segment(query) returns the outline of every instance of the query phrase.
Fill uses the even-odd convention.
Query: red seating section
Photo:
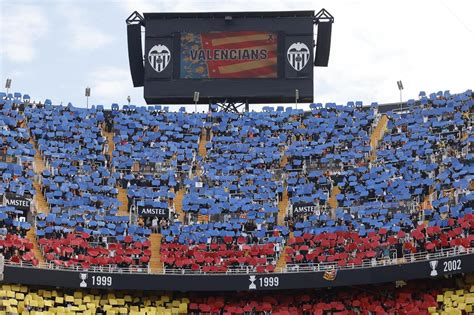
[[[306,233],[301,237],[296,237],[290,238],[286,249],[287,255],[286,259],[288,263],[314,263],[337,262],[339,266],[353,265],[360,265],[364,259],[370,259],[377,256],[377,251],[384,249],[394,249],[394,245],[401,242],[405,251],[413,253],[428,251],[431,252],[460,245],[466,248],[471,247],[474,241],[474,235],[468,233],[469,229],[474,229],[474,215],[469,214],[464,217],[457,220],[449,218],[448,227],[442,229],[438,226],[428,227],[422,224],[412,231],[408,238],[402,230],[395,235],[387,235],[386,229],[380,229],[378,234],[374,232],[370,232],[367,236],[362,237],[356,232],[345,232],[327,233],[316,235]]]
[[[189,314],[256,314],[271,313],[272,315],[315,314],[319,315],[328,314],[404,314],[408,315],[423,314],[429,314],[428,307],[437,306],[436,296],[442,289],[408,287],[401,289],[396,289],[392,286],[379,286],[362,289],[355,288],[347,289],[335,289],[328,291],[300,291],[288,292],[256,293],[252,294],[238,293],[223,295],[208,296],[198,295],[190,299]]]
[[[38,261],[35,257],[32,251],[33,245],[31,241],[18,235],[12,234],[7,234],[5,239],[0,239],[0,252],[4,255],[6,259],[10,259],[11,262],[16,263],[24,262],[29,263],[33,265],[37,265]]]
[[[74,266],[79,265],[86,269],[92,266],[99,266],[116,265],[120,267],[139,266],[146,267],[151,257],[150,241],[146,241],[142,243],[138,242],[133,243],[130,236],[125,237],[124,243],[108,243],[107,248],[98,244],[94,246],[86,240],[91,236],[85,233],[74,234],[70,233],[66,239],[53,239],[41,238],[38,242],[47,261],[51,262],[58,266]]]
[[[182,245],[174,243],[163,243],[161,246],[161,259],[167,268],[185,269],[198,270],[202,269],[203,272],[225,272],[230,268],[247,267],[254,268],[259,272],[272,272],[276,267],[270,262],[275,259],[274,243],[252,245],[240,244],[242,250],[239,249],[239,245],[228,242],[221,244],[213,243],[209,245],[205,244],[191,245]]]

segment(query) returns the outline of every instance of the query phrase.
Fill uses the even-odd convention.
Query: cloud
[[[71,25],[72,37],[72,48],[86,50],[94,50],[105,46],[111,43],[113,39],[110,35],[97,29],[92,26],[88,25],[82,25],[77,24]]]
[[[101,23],[99,21],[99,25],[95,25],[90,17],[85,10],[71,2],[59,2],[58,9],[59,14],[63,16],[66,30],[71,41],[69,48],[74,50],[89,51],[96,50],[112,43],[115,38],[107,32],[100,28]]]
[[[16,62],[30,62],[34,60],[37,54],[36,50],[38,46],[38,42],[47,35],[49,28],[48,20],[42,9],[34,5],[12,5],[1,3],[0,18],[0,54],[5,56],[9,61]]]
[[[124,102],[128,95],[132,94],[132,99],[137,100],[139,96],[133,95],[135,91],[131,90],[131,79],[129,71],[127,68],[120,68],[108,66],[99,68],[91,73],[88,80],[91,88],[91,94],[94,100],[99,100],[99,104],[110,104],[116,102]]]
[[[131,95],[133,103],[144,104],[142,88],[133,88],[128,68],[124,19],[135,10],[141,12],[251,11],[270,10],[318,10],[325,7],[335,18],[332,36],[331,54],[328,68],[315,68],[315,102],[333,102],[344,103],[351,100],[390,102],[398,101],[399,97],[396,81],[402,80],[405,87],[403,93],[404,99],[417,97],[419,91],[434,92],[445,89],[457,92],[473,87],[471,77],[474,72],[474,65],[472,61],[474,21],[471,17],[474,7],[474,0],[449,1],[443,0],[396,1],[356,0],[335,1],[331,0],[263,0],[255,1],[231,0],[130,0],[82,1],[58,0],[40,1],[10,1],[0,0],[0,65],[5,72],[20,71],[25,74],[22,79],[28,91],[50,91],[50,86],[58,87],[62,82],[66,82],[70,89],[56,89],[48,96],[83,104],[83,89],[87,84],[93,88],[91,101],[106,104],[113,102],[125,103],[126,95]],[[77,62],[74,75],[63,75],[72,59]],[[37,54],[44,51],[40,62]],[[25,80],[38,77],[44,78],[40,80]]]
[[[78,49],[94,50],[105,46],[111,43],[113,40],[111,36],[92,27],[88,25],[74,25],[72,28],[72,47]]]
[[[167,0],[163,1],[133,0],[123,0],[119,2],[121,6],[127,13],[131,13],[134,11],[138,11],[139,13],[160,12],[181,12],[232,11],[247,11],[251,10],[262,11],[271,9],[272,10],[284,10],[288,8],[289,3],[284,1],[264,0],[255,1],[249,4],[247,1],[223,0],[177,0],[171,1]],[[311,1],[306,0],[306,4],[311,3]],[[311,6],[305,5],[306,8],[311,8]]]

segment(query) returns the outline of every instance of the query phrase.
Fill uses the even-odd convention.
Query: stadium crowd
[[[109,112],[99,105],[89,109],[52,105],[48,99],[42,104],[31,103],[28,96],[1,94],[1,193],[32,199],[37,193],[32,185],[35,174],[49,209],[36,209],[38,203],[33,204],[35,231],[44,259],[56,266],[76,267],[105,266],[146,269],[151,258],[150,235],[157,232],[162,235],[161,260],[165,269],[186,269],[205,272],[227,272],[230,268],[272,273],[283,255],[288,269],[302,264],[313,266],[321,263],[343,267],[373,261],[390,259],[453,248],[461,252],[473,246],[474,234],[472,180],[474,173],[472,159],[474,137],[472,133],[474,106],[472,91],[452,95],[448,92],[426,95],[421,92],[419,100],[407,102],[405,107],[381,111],[378,105],[364,106],[358,102],[345,105],[312,104],[309,111],[267,107],[260,112],[230,113],[211,110],[206,114],[189,114],[183,109],[175,113],[162,106],[139,107],[131,105],[120,110],[115,103]],[[3,208],[0,222],[5,240],[18,238],[27,244],[26,233],[31,227],[14,218],[16,209]],[[119,215],[118,189],[126,190],[129,216]],[[1,250],[10,257],[28,257],[28,245],[17,252],[18,248]],[[160,217],[150,217],[137,214],[143,208],[162,209]],[[32,164],[37,150],[45,168],[36,173]],[[113,132],[113,145],[106,135]]]

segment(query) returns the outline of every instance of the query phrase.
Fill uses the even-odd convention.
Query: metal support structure
[[[295,108],[298,109],[299,92],[299,91],[297,88],[295,91]]]
[[[89,103],[88,101],[91,94],[91,90],[90,87],[86,87],[85,92],[86,100],[86,104],[88,110],[89,107]]]
[[[199,91],[195,91],[193,96],[193,100],[195,104],[195,113],[197,113],[197,105],[199,101],[200,93]]]
[[[397,84],[400,94],[400,109],[402,109],[402,105],[403,103],[402,98],[403,100],[402,96],[402,92],[404,88],[403,84],[401,80],[399,80],[398,82],[397,80]]]
[[[136,11],[134,11],[126,20],[126,24],[129,25],[134,24],[138,24],[138,23],[142,25],[143,26],[145,26],[144,17]]]
[[[3,281],[4,277],[4,268],[5,262],[4,257],[1,253],[0,255],[0,281]]]
[[[13,81],[9,78],[7,78],[6,81],[5,86],[6,90],[6,94],[8,95],[10,87],[11,87],[11,82]]]
[[[248,107],[249,106],[248,102],[239,103],[231,102],[225,102],[223,103],[215,103],[221,111],[228,112],[239,113],[245,111]]]
[[[318,24],[321,22],[327,22],[334,23],[334,18],[327,10],[323,8],[314,16],[313,22],[314,24]]]

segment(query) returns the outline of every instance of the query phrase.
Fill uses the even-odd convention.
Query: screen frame
[[[148,104],[194,104],[194,92],[200,92],[199,104],[207,104],[227,102],[259,103],[261,104],[290,103],[295,101],[295,90],[299,91],[299,103],[313,103],[314,89],[314,68],[311,60],[314,56],[314,11],[288,11],[286,12],[248,12],[194,13],[145,13],[145,57],[147,57],[150,48],[165,41],[165,45],[172,50],[172,59],[166,70],[158,73],[146,62],[145,67],[144,98]],[[278,33],[277,72],[277,78],[223,78],[189,79],[180,78],[180,36],[181,32],[198,33],[206,33],[212,31],[224,31],[228,32],[247,31],[262,31]],[[288,67],[287,57],[288,43],[293,41],[293,37],[297,42],[304,38],[304,43],[311,48],[311,58],[304,70],[297,73],[290,73],[298,71]],[[228,15],[232,17],[232,21],[224,20]]]

